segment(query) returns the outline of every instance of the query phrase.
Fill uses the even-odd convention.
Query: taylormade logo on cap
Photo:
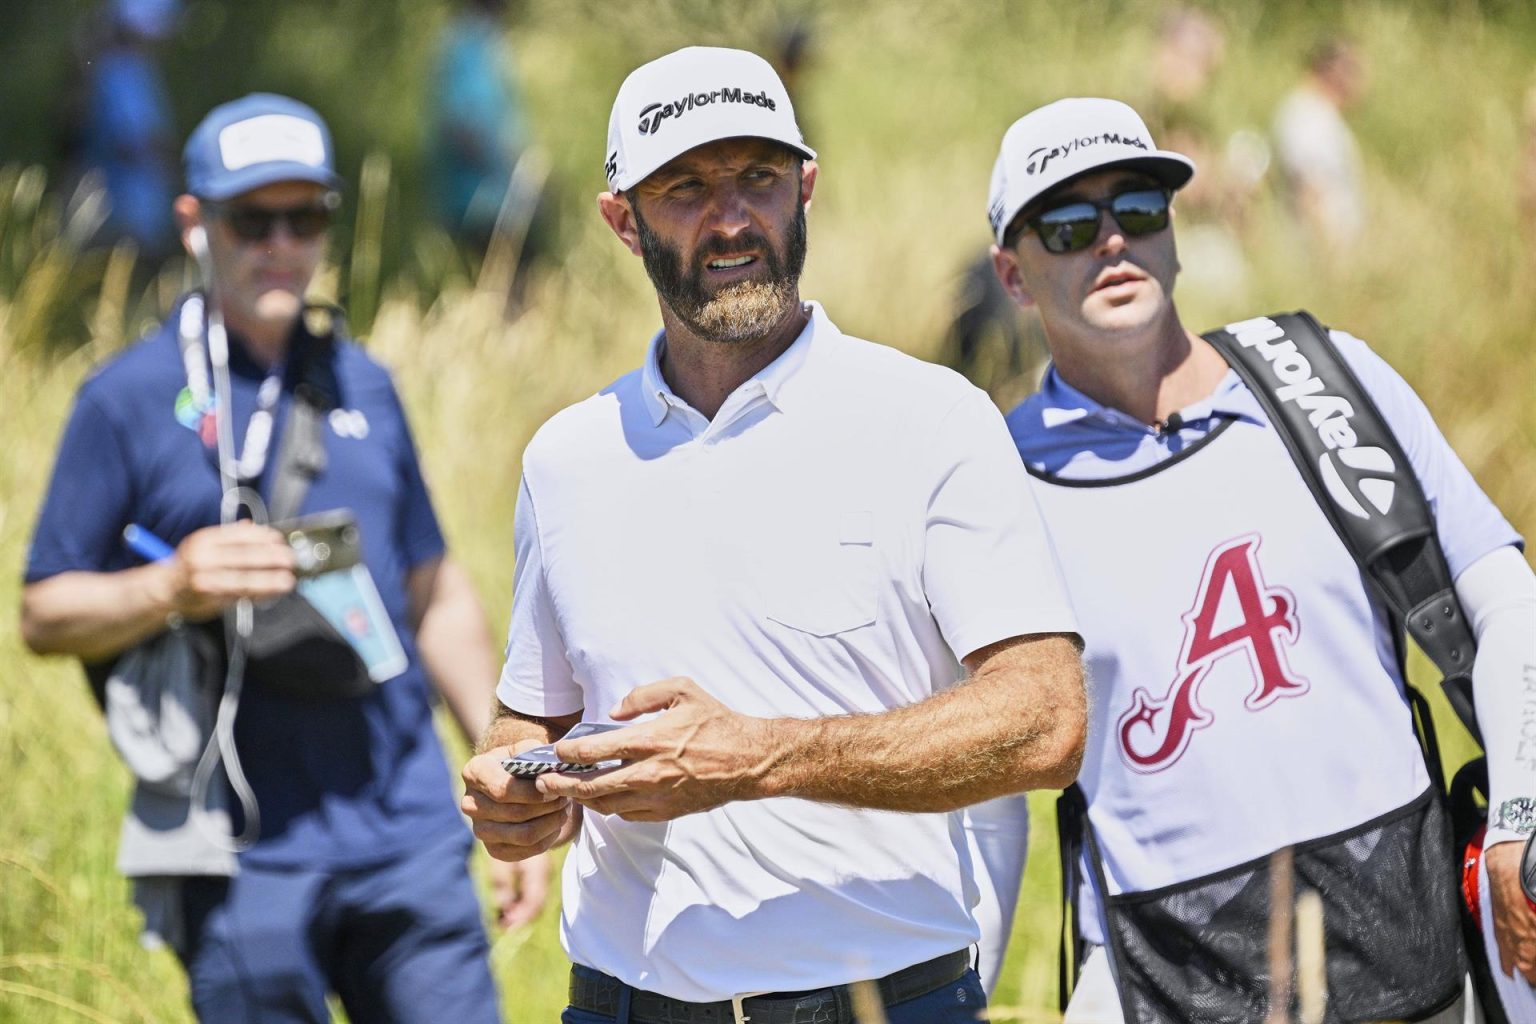
[[[771,111],[777,109],[775,101],[764,92],[753,94],[740,88],[726,88],[690,94],[681,99],[666,104],[652,103],[641,111],[638,123],[638,130],[641,135],[649,135],[660,129],[663,120],[670,117],[678,117],[697,106],[702,107],[718,100],[724,103],[746,103],[765,107]]]
[[[1002,245],[1007,228],[1020,211],[1045,193],[1072,178],[1094,170],[1126,165],[1148,174],[1172,191],[1182,187],[1194,173],[1194,163],[1180,154],[1157,149],[1144,122],[1132,108],[1115,100],[1095,98],[1068,98],[1037,109],[1016,121],[1006,132],[993,170],[987,214],[996,241]]]
[[[669,161],[695,147],[727,138],[763,138],[780,143],[811,159],[816,154],[804,144],[785,87],[765,59],[744,50],[692,46],[667,55],[632,71],[620,88],[611,113],[604,171],[612,191],[628,189]]]
[[[1134,136],[1123,136],[1113,131],[1094,136],[1074,138],[1058,145],[1038,147],[1029,154],[1025,169],[1027,174],[1043,173],[1051,161],[1057,157],[1070,155],[1080,149],[1102,144],[1121,146],[1131,146],[1145,151],[1151,149],[1150,140],[1143,140]]]

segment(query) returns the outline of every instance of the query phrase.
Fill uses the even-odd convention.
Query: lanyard
[[[238,452],[233,448],[232,395],[228,366],[228,340],[221,314],[200,294],[194,293],[183,303],[179,324],[179,337],[188,390],[198,409],[214,409],[221,479],[226,492],[239,486],[240,482],[257,480],[265,467],[273,433],[274,411],[281,393],[284,365],[281,361],[272,368],[258,389],[257,407],[249,420]]]

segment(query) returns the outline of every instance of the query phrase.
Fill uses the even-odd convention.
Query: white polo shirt
[[[526,448],[516,528],[516,580],[507,659],[497,693],[508,707],[541,717],[574,713],[599,721],[635,686],[681,674],[748,716],[804,717],[873,712],[918,702],[962,678],[958,658],[1009,636],[1077,629],[1029,486],[998,411],[986,396],[952,372],[840,332],[813,303],[811,322],[783,356],[732,393],[711,422],[672,393],[659,372],[659,334],[644,367],[547,422]],[[802,990],[882,975],[974,943],[975,888],[958,814],[898,814],[780,798],[737,803],[663,824],[636,823],[589,812],[564,874],[563,941],[571,958],[643,989],[695,1001],[722,1000],[740,992]]]

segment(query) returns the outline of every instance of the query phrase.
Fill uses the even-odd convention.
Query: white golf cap
[[[1143,120],[1130,106],[1118,101],[1100,98],[1066,98],[1039,108],[1018,119],[1005,133],[991,179],[988,214],[995,240],[1001,245],[1008,226],[1018,213],[1043,193],[1085,172],[1114,167],[1131,167],[1149,174],[1173,191],[1187,183],[1195,171],[1193,162],[1181,154],[1157,149]]]
[[[805,145],[786,89],[773,68],[761,56],[742,50],[708,47],[687,47],[636,68],[621,85],[610,115],[605,173],[612,191],[628,189],[674,158],[695,147],[723,139],[749,137],[776,141],[813,160],[816,153]]]

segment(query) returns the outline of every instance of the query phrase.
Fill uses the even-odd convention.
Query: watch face
[[[1517,797],[1503,802],[1500,806],[1494,823],[1496,827],[1523,834],[1530,834],[1536,831],[1536,800],[1526,797]]]

